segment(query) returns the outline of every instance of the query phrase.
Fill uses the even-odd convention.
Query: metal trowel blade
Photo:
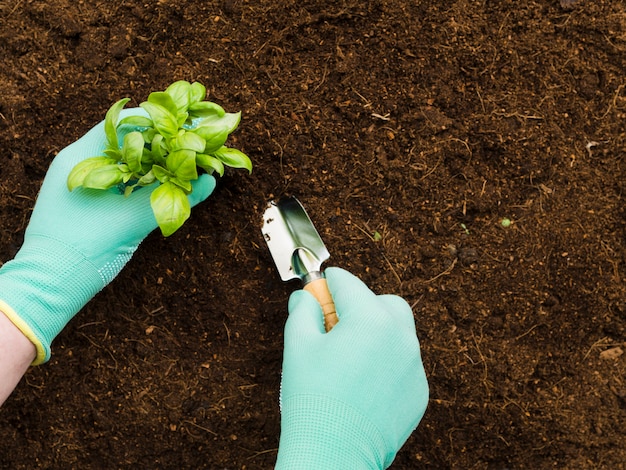
[[[300,278],[305,284],[312,273],[316,274],[313,278],[317,277],[321,269],[321,264],[330,257],[330,255],[308,215],[299,201],[294,196],[270,202],[264,214],[262,232],[276,266],[283,281]]]

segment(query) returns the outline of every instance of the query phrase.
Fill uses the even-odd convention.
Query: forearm
[[[28,368],[35,358],[36,352],[35,346],[9,319],[1,310],[0,312],[0,405],[5,401],[17,385]]]

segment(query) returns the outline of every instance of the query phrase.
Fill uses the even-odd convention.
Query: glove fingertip
[[[203,201],[207,199],[216,187],[216,181],[214,177],[208,174],[202,174],[199,178],[192,183],[193,191],[188,196],[190,203],[192,207]]]
[[[363,281],[355,275],[344,269],[337,267],[329,267],[324,271],[331,291],[338,290],[354,290],[363,293],[367,292],[371,294],[371,291]]]
[[[385,294],[383,295],[379,295],[378,297],[390,310],[398,312],[405,316],[409,316],[413,319],[412,310],[407,301],[403,298],[397,295],[391,294]]]
[[[325,274],[331,294],[334,300],[338,314],[341,319],[346,319],[354,313],[376,301],[376,296],[362,280],[348,271],[341,268],[334,267],[330,267],[325,270]]]
[[[379,300],[386,306],[388,313],[396,319],[402,327],[406,328],[412,332],[416,332],[416,326],[412,308],[411,308],[406,300],[400,296],[387,294],[387,295],[378,295]]]

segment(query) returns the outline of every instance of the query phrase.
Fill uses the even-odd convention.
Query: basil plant
[[[106,147],[102,155],[85,159],[76,165],[69,174],[67,184],[70,191],[78,187],[107,190],[118,186],[126,197],[136,188],[155,185],[151,195],[151,206],[158,224],[164,236],[172,235],[188,218],[191,210],[187,195],[192,192],[192,182],[198,178],[199,171],[222,176],[226,166],[252,171],[252,163],[246,155],[238,150],[224,145],[228,137],[239,125],[241,113],[227,113],[218,104],[205,100],[206,88],[199,82],[176,81],[164,91],[151,93],[146,101],[140,104],[148,116],[131,116],[119,119],[120,112],[131,99],[127,98],[119,100],[107,112],[104,124],[106,139]]]

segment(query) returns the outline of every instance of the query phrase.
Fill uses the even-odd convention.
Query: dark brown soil
[[[152,233],[120,276],[80,312],[54,343],[51,362],[31,370],[0,412],[0,467],[9,469],[58,468],[163,468],[268,469],[275,461],[280,422],[278,405],[283,331],[288,294],[299,285],[281,283],[259,231],[266,201],[283,194],[296,194],[304,203],[332,254],[330,264],[350,269],[379,293],[400,293],[413,306],[432,398],[422,423],[397,456],[393,469],[626,468],[626,319],[626,209],[626,7],[620,1],[502,1],[310,0],[124,1],[14,0],[0,2],[0,221],[0,260],[10,259],[18,249],[39,186],[54,155],[102,119],[110,104],[126,96],[135,105],[179,78],[206,84],[210,99],[243,114],[242,125],[229,142],[253,158],[254,172],[229,171],[208,201],[196,208],[187,224],[171,238]]]

